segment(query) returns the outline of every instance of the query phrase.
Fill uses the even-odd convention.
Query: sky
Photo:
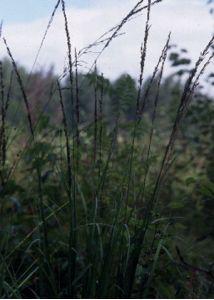
[[[188,50],[188,54],[194,62],[205,46],[213,33],[214,18],[209,13],[209,9],[206,4],[206,0],[163,0],[160,4],[156,5],[152,8],[150,25],[151,23],[150,35],[148,43],[146,74],[150,74],[156,63],[162,49],[166,41],[167,35],[171,30],[172,36],[171,43],[177,44],[179,48],[184,48]],[[6,39],[16,61],[30,70],[32,66],[51,14],[57,1],[53,0],[0,0],[0,20],[3,20],[3,25],[2,34]],[[65,0],[72,45],[72,49],[77,48],[77,52],[97,39],[101,35],[120,21],[136,3],[136,0]],[[137,77],[139,73],[140,47],[144,37],[145,16],[145,11],[142,15],[134,19],[125,26],[122,31],[123,34],[113,41],[110,47],[103,53],[98,62],[98,69],[103,72],[105,76],[114,79],[122,73],[126,72],[130,73],[133,77]],[[43,68],[47,69],[53,64],[55,71],[58,75],[62,73],[66,64],[67,49],[64,28],[64,22],[60,7],[59,7],[40,54],[35,68]],[[80,63],[82,71],[88,71],[97,54],[91,53],[81,57]],[[7,55],[5,47],[1,39],[0,41],[0,56],[1,58]],[[94,48],[92,52],[97,52],[101,48]]]

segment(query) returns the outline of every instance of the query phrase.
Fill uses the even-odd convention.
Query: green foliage
[[[111,106],[113,111],[113,113],[120,114],[124,115],[126,121],[127,120],[133,120],[135,117],[136,104],[137,92],[136,84],[134,80],[130,75],[126,74],[125,74],[123,75],[122,75],[113,83],[112,92]]]
[[[19,83],[13,74],[14,67],[8,60],[4,60],[0,77],[1,101],[0,154],[0,211],[1,215],[0,232],[0,298],[212,298],[214,294],[213,284],[214,194],[214,105],[209,96],[198,92],[190,105],[185,106],[183,95],[185,76],[191,72],[187,67],[192,62],[187,56],[187,49],[173,50],[168,57],[176,72],[167,78],[159,80],[160,73],[144,82],[140,92],[135,81],[129,74],[123,74],[112,83],[95,69],[88,74],[71,73],[73,81],[67,77],[61,88],[53,71],[29,73],[19,65],[16,70],[22,79],[30,109],[26,112],[32,116],[33,133],[29,134],[26,114]],[[136,104],[139,93],[145,101],[144,115],[136,115]],[[186,119],[182,114],[182,107],[187,112]],[[69,49],[70,38],[66,31]],[[64,15],[67,29],[65,10]]]
[[[209,157],[213,150],[213,103],[206,97],[201,95],[193,103],[181,130],[175,150],[176,159],[170,170],[156,207],[149,216],[146,208],[151,199],[161,158],[159,154],[167,139],[174,118],[182,87],[171,77],[167,78],[160,87],[159,111],[157,115],[151,155],[146,158],[146,152],[151,123],[153,93],[149,95],[151,100],[146,108],[146,114],[136,132],[137,139],[133,149],[130,142],[135,125],[135,103],[137,92],[135,81],[128,75],[123,75],[112,83],[97,74],[79,75],[83,80],[81,97],[91,90],[90,103],[93,101],[95,85],[99,96],[102,90],[107,100],[104,113],[107,117],[108,123],[104,119],[99,121],[97,130],[103,129],[97,137],[97,159],[94,163],[93,152],[94,129],[88,125],[80,134],[80,144],[77,149],[76,139],[71,139],[72,165],[78,160],[78,166],[75,170],[76,227],[75,258],[75,274],[72,283],[72,292],[78,297],[107,298],[116,297],[150,297],[157,298],[203,296],[213,293],[211,286],[211,277],[204,278],[204,273],[196,268],[205,270],[212,259],[212,254],[206,251],[206,259],[187,249],[195,245],[203,251],[203,241],[213,246],[213,201],[214,195],[212,162]],[[69,297],[69,264],[68,259],[70,218],[68,178],[65,141],[60,123],[52,122],[51,113],[47,108],[45,113],[40,116],[36,129],[36,140],[28,139],[25,130],[15,135],[8,148],[6,173],[10,178],[1,187],[2,237],[2,263],[1,296],[6,297],[44,297]],[[82,125],[88,123],[94,114],[91,106],[91,116],[86,117],[88,109],[81,103]],[[39,202],[37,170],[40,169],[42,192],[42,212]],[[133,280],[129,277],[139,248],[140,254]],[[9,174],[13,161],[14,146],[18,155],[12,178]],[[176,253],[177,244],[185,256],[185,264]],[[120,116],[120,123],[116,124],[112,114]],[[201,281],[200,288],[196,289],[195,283]],[[69,100],[69,94],[65,91],[64,98]],[[46,230],[46,248],[43,230]],[[45,229],[41,216],[41,211],[45,222]],[[11,124],[13,120],[9,118],[7,122]],[[197,159],[201,155],[202,163]],[[199,231],[199,224],[204,224]],[[44,254],[47,247],[48,254]]]

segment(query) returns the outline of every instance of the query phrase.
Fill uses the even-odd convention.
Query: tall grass
[[[13,67],[25,106],[30,134],[13,169],[13,177],[17,176],[26,194],[31,190],[26,199],[33,199],[32,208],[33,212],[29,222],[30,228],[18,232],[18,238],[13,240],[9,235],[14,235],[11,222],[21,222],[28,217],[17,212],[17,218],[8,216],[2,222],[2,230],[0,260],[0,294],[2,298],[42,297],[53,298],[129,298],[157,296],[152,286],[154,278],[161,272],[160,265],[175,273],[180,274],[173,255],[167,247],[167,236],[173,218],[162,218],[157,214],[160,192],[164,185],[164,181],[171,164],[173,149],[178,131],[184,118],[201,76],[213,57],[208,53],[214,42],[214,38],[211,39],[198,59],[185,84],[168,141],[163,153],[155,153],[160,162],[154,179],[154,171],[150,163],[150,159],[155,133],[154,129],[158,107],[160,88],[164,73],[164,69],[170,44],[170,33],[168,36],[146,91],[142,91],[148,47],[149,32],[152,7],[162,1],[140,0],[119,23],[87,47],[78,52],[73,46],[70,36],[68,20],[66,13],[65,0],[56,3],[35,60],[34,66],[60,3],[64,20],[65,34],[67,41],[68,63],[68,71],[71,111],[67,114],[64,99],[63,81],[54,82],[54,88],[58,93],[59,106],[61,111],[63,135],[59,136],[49,130],[49,136],[44,138],[38,126],[42,111],[34,125],[30,105],[25,85],[5,37],[4,42]],[[96,64],[102,53],[110,46],[113,39],[117,37],[125,24],[140,14],[143,10],[147,11],[144,32],[144,40],[140,49],[140,70],[137,96],[134,100],[136,104],[136,114],[135,119],[127,130],[128,145],[118,143],[118,135],[123,132],[120,111],[116,116],[112,129],[105,125],[104,96],[104,76],[97,73]],[[82,82],[78,80],[78,60],[99,43],[101,50],[91,67],[94,78],[93,82],[94,96],[94,122],[81,129],[81,110],[79,96]],[[7,146],[7,112],[13,75],[12,76],[9,90],[5,91],[3,72],[0,63],[1,129],[0,133],[1,184],[5,190],[11,188],[11,169],[5,166],[10,163],[7,154],[10,150]],[[148,133],[143,129],[145,110],[155,79],[157,82],[150,129]],[[18,163],[26,169],[25,181],[18,171]],[[179,251],[180,264],[189,268]],[[82,132],[87,134],[87,143],[82,136]],[[146,155],[142,160],[142,144]],[[48,189],[52,189],[55,184],[54,196]],[[49,156],[55,157],[54,164]],[[4,211],[4,202],[0,210]]]

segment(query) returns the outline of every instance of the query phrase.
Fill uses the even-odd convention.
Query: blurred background
[[[149,64],[146,64],[146,75],[150,74],[153,70],[155,64],[169,32],[172,31],[172,38],[171,43],[188,50],[188,55],[191,59],[195,60],[211,36],[213,31],[213,19],[210,13],[211,5],[208,5],[207,0],[164,0],[153,7],[151,17],[151,27],[148,48],[149,48],[148,55]],[[36,1],[12,0],[9,1],[3,0],[0,3],[0,17],[3,22],[2,34],[7,40],[15,59],[21,64],[29,70],[32,66],[47,25],[56,2],[53,0],[40,0]],[[104,33],[117,24],[129,11],[135,4],[136,0],[125,0],[121,1],[105,0],[101,1],[97,0],[83,0],[79,1],[71,0],[66,0],[66,7],[72,43],[72,47],[76,47],[78,51],[89,45]],[[125,33],[114,41],[108,49],[103,53],[102,58],[98,63],[98,67],[109,79],[114,79],[122,73],[126,72],[137,79],[139,72],[139,67],[140,45],[142,41],[144,33],[144,24],[146,15],[145,11],[127,24],[126,24],[121,33]],[[63,70],[66,53],[66,43],[65,39],[63,18],[60,7],[57,11],[52,25],[45,40],[44,46],[35,67],[38,69],[43,68],[48,69],[52,64],[56,73],[60,74]],[[82,70],[87,71],[96,54],[99,51],[99,47],[93,47],[93,53],[85,55],[82,59]],[[0,49],[0,57],[6,56],[5,48],[1,42]]]

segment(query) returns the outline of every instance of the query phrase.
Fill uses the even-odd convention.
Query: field
[[[6,38],[1,37],[9,56],[0,62],[0,105],[1,109],[0,138],[0,273],[0,298],[214,298],[214,292],[214,220],[214,166],[213,162],[214,138],[214,103],[211,96],[201,91],[200,85],[207,68],[213,59],[214,37],[207,42],[198,59],[191,68],[187,51],[181,50],[171,44],[171,37],[169,32],[153,73],[148,79],[144,76],[147,59],[151,11],[154,5],[161,5],[160,0],[139,1],[117,26],[113,27],[95,42],[79,52],[73,46],[69,31],[69,25],[64,0],[58,0],[54,9],[40,46],[41,50],[57,10],[62,10],[67,44],[67,69],[63,76],[58,76],[52,72],[37,71],[29,72],[16,62]],[[112,83],[97,69],[97,61],[102,58],[102,54],[119,35],[124,25],[145,11],[144,37],[139,53],[140,72],[137,83],[129,74],[124,74]],[[101,45],[101,50],[87,75],[79,71],[79,63],[84,51],[90,51],[97,43]],[[169,77],[164,76],[164,67],[169,63],[174,71]],[[212,72],[207,83],[212,85]]]

